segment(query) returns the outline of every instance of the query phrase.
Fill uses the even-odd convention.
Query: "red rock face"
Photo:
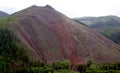
[[[62,14],[58,12],[49,6],[45,7],[41,7],[33,6],[34,7],[30,7],[21,12],[15,14],[15,15],[17,18],[16,24],[14,24],[16,30],[15,33],[20,40],[28,47],[27,49],[30,56],[33,60],[35,59],[42,61],[46,63],[50,63],[59,61],[68,60],[74,65],[86,63],[88,60],[92,60],[98,62],[115,62],[120,61],[120,47],[110,40],[106,38],[102,35],[94,30],[93,30],[82,25],[73,21],[69,18]]]

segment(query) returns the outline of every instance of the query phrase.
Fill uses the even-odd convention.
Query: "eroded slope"
[[[120,52],[120,47],[110,40],[109,40],[102,35],[95,31],[82,25],[80,25],[69,18],[53,9],[53,8],[49,6],[41,7],[33,6],[26,9],[15,14],[13,15],[17,17],[17,21],[14,25],[14,26],[16,30],[16,34],[21,40],[24,43],[29,47],[29,55],[34,59],[38,59],[48,63],[65,60],[65,59],[69,59],[73,64],[84,63],[89,60],[91,60],[99,62],[115,62],[120,61],[120,56],[119,58]]]

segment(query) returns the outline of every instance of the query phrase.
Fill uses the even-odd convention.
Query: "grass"
[[[5,27],[9,24],[14,24],[16,22],[16,18],[14,16],[11,16],[7,17],[0,19],[0,29],[2,29],[7,28]]]
[[[86,73],[120,73],[120,70],[87,70]]]
[[[118,32],[119,30],[120,32],[119,28],[120,30],[120,27],[118,26],[114,26],[112,27],[105,27],[99,30],[98,31],[102,33],[106,33],[105,34],[110,36],[111,35],[114,33]]]
[[[71,70],[65,69],[61,69],[54,72],[55,73],[78,73]]]

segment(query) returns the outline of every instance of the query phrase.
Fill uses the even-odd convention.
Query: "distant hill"
[[[0,18],[2,18],[7,16],[10,15],[2,11],[0,11]]]
[[[115,42],[119,44],[120,44],[120,37],[119,39],[120,35],[120,17],[114,16],[103,16],[101,17],[87,17],[79,18],[75,18],[76,21],[81,22],[85,24],[90,27],[95,29],[103,34],[114,41]]]

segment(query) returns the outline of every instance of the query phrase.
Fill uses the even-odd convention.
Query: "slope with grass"
[[[87,17],[79,18],[75,18],[76,21],[81,22],[89,26],[90,27],[95,29],[100,32],[104,35],[112,40],[118,44],[120,44],[120,38],[119,40],[120,34],[120,29],[119,31],[120,27],[120,18],[116,16],[105,16],[101,17]]]

